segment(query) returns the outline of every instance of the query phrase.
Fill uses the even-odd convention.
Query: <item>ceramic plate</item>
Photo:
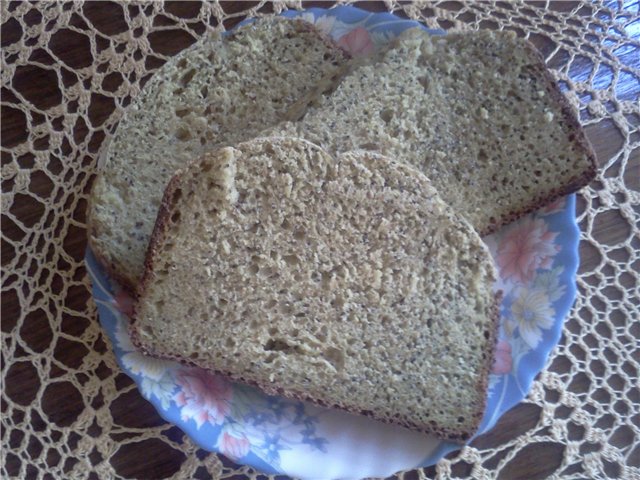
[[[250,465],[266,473],[280,473],[303,478],[339,479],[388,476],[398,471],[435,464],[441,457],[460,446],[398,427],[386,425],[370,419],[282,398],[268,396],[253,388],[232,383],[202,370],[144,356],[133,347],[128,335],[127,302],[118,285],[110,279],[88,250],[86,261],[93,283],[93,292],[102,325],[110,338],[120,366],[136,383],[142,395],[152,403],[163,418],[179,427],[203,449],[220,453],[239,463]],[[544,368],[550,351],[558,343],[564,318],[574,301],[579,235],[575,219],[575,197],[569,196],[538,212],[513,223],[485,240],[498,266],[500,277],[495,287],[504,291],[499,339],[490,381],[487,406],[480,432],[491,429],[503,413],[521,401],[527,393],[535,376]],[[374,14],[351,7],[339,7],[331,10],[313,9],[301,12],[287,12],[286,16],[299,16],[329,34],[354,55],[364,55],[388,42],[402,31],[420,24],[385,13]]]

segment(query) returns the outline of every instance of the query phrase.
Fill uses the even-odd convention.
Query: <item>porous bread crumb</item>
[[[133,287],[142,273],[144,257],[164,188],[175,171],[214,146],[229,145],[252,138],[261,130],[288,118],[286,114],[298,102],[331,87],[346,66],[347,55],[307,23],[297,20],[278,18],[264,18],[243,27],[223,38],[217,35],[205,38],[192,47],[176,56],[158,70],[128,109],[115,134],[106,153],[104,167],[95,181],[88,210],[89,240],[94,252],[116,278]],[[299,112],[305,106],[301,104],[295,107]]]
[[[526,41],[517,38],[513,32],[479,31],[433,36],[416,27],[404,32],[387,51],[352,71],[331,94],[317,106],[309,110],[300,122],[283,124],[265,131],[262,135],[291,135],[308,139],[334,153],[357,149],[373,149],[416,167],[430,178],[444,200],[465,216],[481,234],[487,234],[521,215],[547,204],[559,195],[568,194],[587,184],[595,175],[595,157],[579,125],[537,53]]]
[[[492,286],[496,276],[489,252],[471,226],[442,201],[427,179],[413,168],[369,152],[351,152],[334,159],[312,143],[298,139],[257,139],[226,150],[210,153],[175,177],[167,189],[147,261],[147,266],[131,332],[137,344],[155,356],[175,357],[278,393],[362,413],[459,441],[475,433],[484,410],[486,383],[495,339],[497,314]],[[230,163],[236,164],[232,179],[221,180]],[[237,202],[229,202],[231,183],[237,191]]]

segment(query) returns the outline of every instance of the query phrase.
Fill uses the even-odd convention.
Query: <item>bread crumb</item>
[[[284,392],[309,392],[308,400],[373,412],[375,418],[445,435],[450,427],[454,435],[470,435],[480,418],[474,416],[486,393],[475,387],[477,375],[488,375],[483,352],[491,348],[492,337],[482,335],[494,324],[492,288],[496,274],[488,251],[472,227],[441,200],[427,178],[403,163],[369,152],[347,152],[335,158],[302,138],[261,138],[237,145],[233,160],[218,155],[213,165],[203,159],[176,179],[186,201],[192,191],[199,201],[180,203],[182,218],[195,218],[211,227],[211,235],[187,226],[166,231],[154,266],[174,265],[177,269],[163,281],[152,282],[139,301],[135,328],[153,328],[153,337],[141,339],[145,346],[153,342],[155,351],[192,359],[195,364]],[[465,383],[452,382],[456,393],[429,388],[427,381],[445,371]],[[233,180],[242,200],[234,206],[222,201],[222,193]],[[285,198],[286,184],[293,184],[290,198]],[[485,280],[480,292],[476,283],[475,275]],[[466,425],[456,420],[461,416],[472,419]],[[213,181],[224,188],[209,188]],[[459,345],[450,342],[463,337]]]
[[[289,198],[291,196],[293,184],[293,179],[290,174],[285,174],[283,175],[284,181],[284,191],[285,197]]]
[[[546,111],[544,114],[544,119],[547,123],[551,123],[553,121],[554,117],[553,113],[549,111]]]
[[[206,118],[202,117],[196,117],[192,119],[191,123],[193,128],[197,130],[203,131],[206,130],[208,122],[207,122]]]
[[[409,283],[408,294],[409,295],[414,294],[417,290],[418,281],[419,279],[417,275],[413,274],[412,275]]]
[[[379,225],[378,230],[381,232],[385,232],[389,231],[390,225],[391,227],[391,222],[387,219],[386,218],[382,218]]]
[[[480,114],[481,118],[485,120],[489,119],[489,115],[487,110],[485,108],[481,108],[480,110]]]
[[[433,55],[434,51],[434,47],[431,41],[424,41],[421,46],[421,54],[427,56]]]
[[[222,240],[221,242],[221,246],[223,251],[226,255],[229,255],[230,253],[230,247],[227,241],[226,240]]]
[[[373,274],[373,278],[372,287],[377,290],[381,288],[382,271],[378,270],[374,270]]]

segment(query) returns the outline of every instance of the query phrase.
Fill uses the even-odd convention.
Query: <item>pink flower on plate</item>
[[[553,258],[561,248],[553,243],[558,233],[548,231],[548,225],[541,219],[536,219],[532,217],[528,217],[523,220],[511,226],[499,241],[496,260],[503,280],[512,279],[517,282],[525,283],[533,279],[536,269],[547,269],[551,267]]]
[[[194,419],[198,428],[207,421],[213,425],[223,423],[225,417],[230,411],[230,404],[233,394],[231,385],[226,380],[219,376],[210,374],[199,368],[180,369],[176,375],[176,382],[180,388],[174,399],[180,408],[183,421]]]
[[[239,437],[232,434],[226,431],[225,430],[219,438],[217,447],[218,447],[221,453],[233,460],[238,460],[243,457],[249,452],[250,446],[249,440],[243,435]]]
[[[337,43],[349,53],[354,56],[362,56],[370,54],[374,51],[374,44],[367,30],[361,27],[358,27],[338,39]]]
[[[491,373],[501,375],[510,373],[512,369],[512,350],[511,346],[509,342],[505,340],[499,340],[496,346],[494,363],[492,369]]]
[[[134,300],[124,289],[120,289],[116,291],[116,292],[112,301],[116,309],[123,314],[129,318],[133,313],[133,308]]]

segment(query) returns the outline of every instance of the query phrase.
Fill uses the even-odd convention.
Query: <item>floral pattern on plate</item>
[[[143,396],[151,401],[163,411],[175,410],[183,424],[212,437],[203,448],[218,451],[237,461],[244,459],[250,452],[276,469],[280,462],[279,455],[282,450],[290,450],[302,443],[309,448],[323,451],[327,440],[317,435],[316,428],[318,417],[308,413],[303,402],[295,402],[276,397],[268,397],[252,387],[229,382],[224,378],[201,369],[183,366],[176,362],[149,357],[136,350],[128,334],[128,319],[122,309],[129,313],[130,300],[117,285],[109,281],[102,272],[97,272],[93,257],[88,256],[87,260],[94,287],[107,294],[106,300],[99,294],[94,296],[99,309],[101,321],[109,333],[118,359],[125,372],[135,380]],[[115,292],[109,299],[108,290]]]
[[[120,366],[136,383],[140,391],[167,421],[181,427],[201,448],[221,453],[235,461],[252,466],[267,473],[283,473],[302,478],[359,478],[367,476],[388,476],[399,470],[430,465],[460,446],[398,427],[383,424],[366,418],[264,394],[255,388],[229,382],[223,377],[170,361],[151,358],[135,350],[127,330],[132,301],[106,274],[88,250],[86,259],[101,322],[110,339]],[[487,406],[480,433],[492,428],[501,415],[524,398],[534,378],[543,368],[550,351],[558,342],[564,318],[574,301],[579,237],[574,215],[575,197],[571,196],[559,200],[537,213],[525,217],[485,239],[499,269],[499,278],[494,289],[503,291],[499,338],[490,380]],[[352,7],[340,7],[330,10],[286,11],[283,16],[298,16],[334,38],[339,45],[355,56],[368,54],[389,42],[405,29],[420,26],[417,22],[401,19],[388,13],[371,13]]]

